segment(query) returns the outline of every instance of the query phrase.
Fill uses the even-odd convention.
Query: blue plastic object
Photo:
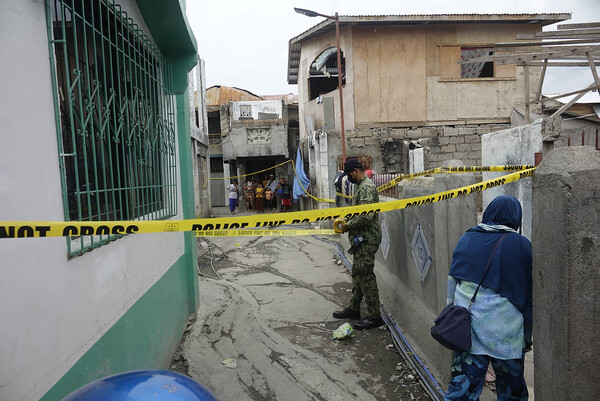
[[[352,245],[348,251],[348,252],[351,256],[356,251],[363,241],[363,238],[359,236],[355,237],[354,237],[351,242]]]
[[[185,375],[166,370],[142,370],[127,372],[96,380],[80,388],[63,399],[63,401],[143,401],[149,400],[158,401],[219,401],[205,387]]]

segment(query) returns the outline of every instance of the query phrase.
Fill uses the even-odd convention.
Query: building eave
[[[196,39],[190,27],[186,16],[184,0],[135,0],[156,45],[171,64],[173,69],[173,82],[167,84],[174,94],[182,94],[187,87],[187,74],[198,62]]]

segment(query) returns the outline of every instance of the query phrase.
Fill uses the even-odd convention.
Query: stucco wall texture
[[[543,128],[542,119],[530,124],[482,135],[482,165],[535,165],[535,153],[542,151],[542,132]],[[522,234],[531,240],[532,220],[532,193],[531,178],[525,178],[509,185],[505,185],[489,189],[482,192],[483,204],[483,210],[496,197],[500,195],[508,195],[516,197],[521,203],[523,210]],[[494,179],[506,174],[502,172],[483,172],[482,176],[483,180]]]
[[[556,149],[545,155],[533,178],[533,225],[532,238],[534,269],[533,280],[534,327],[535,398],[542,400],[600,400],[600,382],[598,378],[598,334],[600,330],[600,210],[598,202],[600,198],[600,153],[590,146],[580,146]]]

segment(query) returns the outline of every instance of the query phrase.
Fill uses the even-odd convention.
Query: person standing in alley
[[[274,194],[269,185],[268,184],[265,188],[264,194],[265,204],[265,208],[267,212],[272,212],[273,208]]]
[[[256,212],[259,213],[263,213],[264,211],[264,188],[262,182],[258,182],[255,189],[255,200]]]
[[[287,177],[283,177],[283,178],[281,186],[282,191],[281,200],[283,212],[293,211],[292,210],[291,199],[292,189],[288,182],[288,181]]]
[[[244,196],[246,204],[246,207],[247,211],[253,210],[254,208],[254,185],[251,178],[246,181],[246,183],[244,189]]]
[[[278,209],[279,213],[283,211],[282,200],[282,195],[283,191],[282,187],[283,181],[283,177],[280,176],[276,188],[276,192],[275,190],[277,201],[277,205],[276,210]]]
[[[341,224],[341,232],[349,232],[349,238],[353,252],[352,282],[353,286],[349,306],[342,310],[333,313],[333,318],[344,319],[360,319],[360,306],[364,297],[366,305],[367,316],[362,320],[355,323],[354,328],[358,330],[364,330],[378,327],[384,324],[380,314],[380,305],[378,289],[374,270],[375,254],[379,248],[382,236],[378,215],[375,213],[351,217],[348,221]],[[350,182],[357,185],[352,202],[353,206],[380,202],[377,189],[370,179],[366,175],[362,165],[356,158],[350,158],[344,164],[344,173]]]
[[[232,215],[235,214],[235,209],[237,208],[238,202],[238,191],[239,193],[238,180],[234,179],[232,183],[227,186],[227,188],[229,191],[229,208]]]
[[[515,197],[502,195],[495,198],[484,211],[481,224],[471,228],[460,238],[453,253],[448,279],[448,290],[447,303],[470,308],[471,317],[471,349],[465,352],[454,351],[451,371],[452,379],[443,400],[476,400],[481,393],[490,362],[496,375],[496,392],[498,400],[527,401],[528,392],[524,377],[524,354],[532,347],[532,246],[528,239],[517,232],[521,224],[522,210],[519,202]],[[481,282],[474,303],[472,297]],[[486,261],[489,265],[486,272]]]
[[[273,174],[269,175],[269,180],[267,185],[270,189],[272,192],[272,196],[269,207],[270,207],[271,211],[275,211],[279,208],[276,194],[278,185],[278,181],[276,180],[275,179]]]

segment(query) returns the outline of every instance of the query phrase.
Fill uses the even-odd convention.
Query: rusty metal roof
[[[495,24],[509,23],[538,24],[543,26],[563,21],[571,18],[571,13],[543,13],[541,14],[428,14],[400,15],[377,15],[339,16],[340,27],[347,25],[411,25],[448,24],[496,23]],[[288,84],[297,84],[301,45],[303,41],[322,35],[335,29],[334,19],[325,19],[319,23],[289,41],[288,66]]]
[[[220,85],[216,85],[206,89],[206,101],[207,107],[216,106],[220,106],[231,101],[263,100],[260,96],[254,94],[246,90],[234,87],[229,87]]]

